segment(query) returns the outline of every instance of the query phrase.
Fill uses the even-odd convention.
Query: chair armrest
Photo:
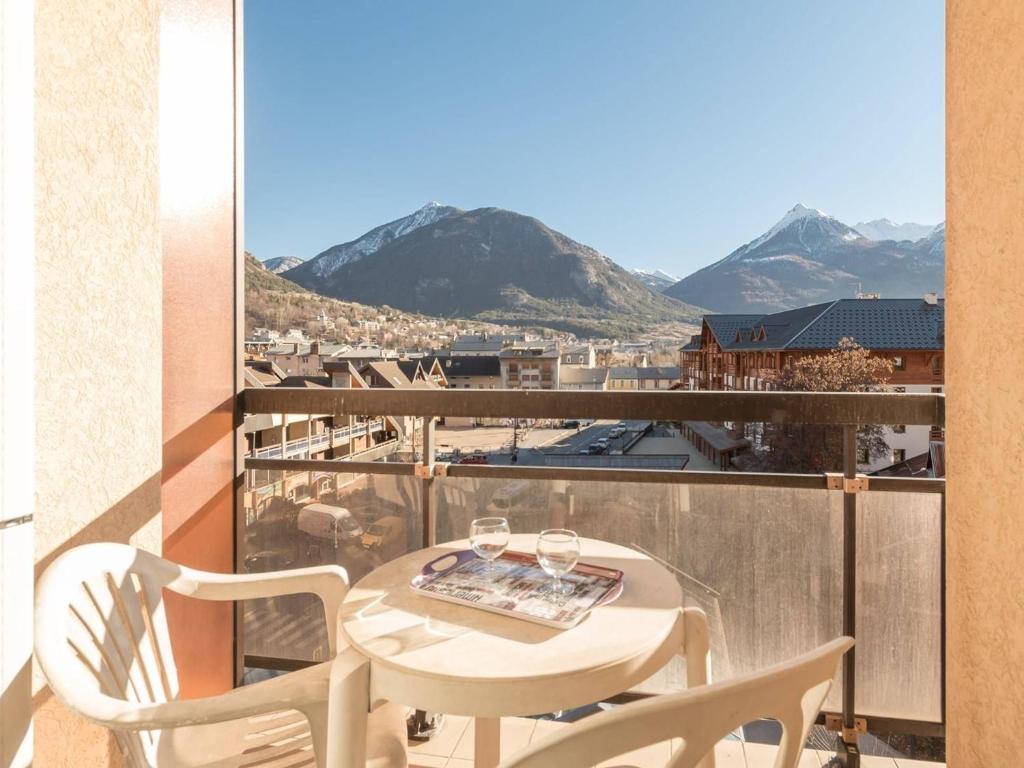
[[[337,617],[343,600],[349,589],[348,575],[344,568],[336,565],[319,566],[253,574],[228,574],[203,571],[181,567],[179,576],[167,584],[168,588],[181,594],[199,599],[233,601],[306,593],[316,594],[324,604],[329,647],[332,656],[337,652]]]
[[[332,687],[337,688],[337,682],[367,666],[367,660],[352,649],[348,649],[332,661],[235,689],[217,696],[148,704],[142,704],[104,696],[102,704],[94,706],[90,718],[114,729],[127,730],[156,730],[228,721],[292,708],[305,713],[328,702]]]

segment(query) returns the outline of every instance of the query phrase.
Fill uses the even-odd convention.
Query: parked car
[[[267,549],[248,554],[243,561],[246,573],[262,573],[288,569],[295,564],[295,555],[293,551],[280,549]]]
[[[606,448],[609,444],[611,440],[607,437],[602,437],[596,442],[601,446]]]
[[[602,444],[599,442],[595,442],[590,444],[589,449],[589,453],[593,455],[596,454],[602,454],[606,448],[606,444]]]
[[[399,540],[404,532],[404,523],[401,518],[394,516],[386,516],[380,518],[368,527],[361,540],[362,545],[365,549],[372,550],[380,549],[391,546]]]
[[[458,464],[486,464],[488,463],[486,455],[478,454],[474,455],[466,456],[459,460]]]
[[[580,424],[579,419],[565,419],[562,424],[563,428],[571,429],[574,428],[579,428]]]
[[[341,544],[358,540],[363,534],[363,528],[348,509],[321,503],[314,503],[305,506],[299,510],[297,524],[299,530],[318,540],[332,542],[336,549]]]

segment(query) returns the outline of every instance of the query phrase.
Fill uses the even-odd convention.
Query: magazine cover
[[[573,591],[567,594],[556,594],[551,591],[552,577],[545,573],[534,555],[516,552],[506,552],[489,564],[470,550],[462,550],[439,557],[425,565],[421,573],[412,580],[411,586],[425,596],[471,606],[552,627],[565,629],[574,626],[595,606],[609,603],[620,595],[622,590],[622,571],[579,562],[571,572],[562,577],[562,582],[573,586]]]

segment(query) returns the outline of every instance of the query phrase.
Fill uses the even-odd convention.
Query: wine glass
[[[503,553],[509,544],[510,534],[510,527],[506,518],[498,517],[473,519],[470,528],[470,543],[475,554],[486,562],[486,569],[489,574],[494,570],[493,561]]]
[[[540,532],[536,549],[538,561],[545,572],[553,577],[552,594],[569,594],[574,590],[571,584],[562,582],[561,577],[568,573],[574,568],[578,561],[580,553],[580,545],[579,538],[574,531],[563,529],[551,529]]]

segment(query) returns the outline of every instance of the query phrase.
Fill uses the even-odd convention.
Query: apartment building
[[[582,344],[568,346],[561,351],[561,366],[580,366],[592,368],[596,365],[596,352],[594,346],[589,344]]]
[[[558,348],[541,343],[515,343],[501,350],[499,357],[501,373],[502,387],[510,389],[559,389],[559,381],[561,357]]]
[[[729,314],[704,316],[701,331],[679,350],[683,389],[762,391],[771,389],[773,378],[800,358],[832,352],[843,338],[852,339],[875,356],[887,358],[893,366],[887,382],[896,393],[943,393],[944,384],[944,301],[931,293],[919,299],[844,299],[771,314]],[[924,426],[893,425],[885,430],[891,455],[874,460],[862,455],[860,465],[864,471],[875,471],[928,453],[931,442],[942,439],[941,431]]]

